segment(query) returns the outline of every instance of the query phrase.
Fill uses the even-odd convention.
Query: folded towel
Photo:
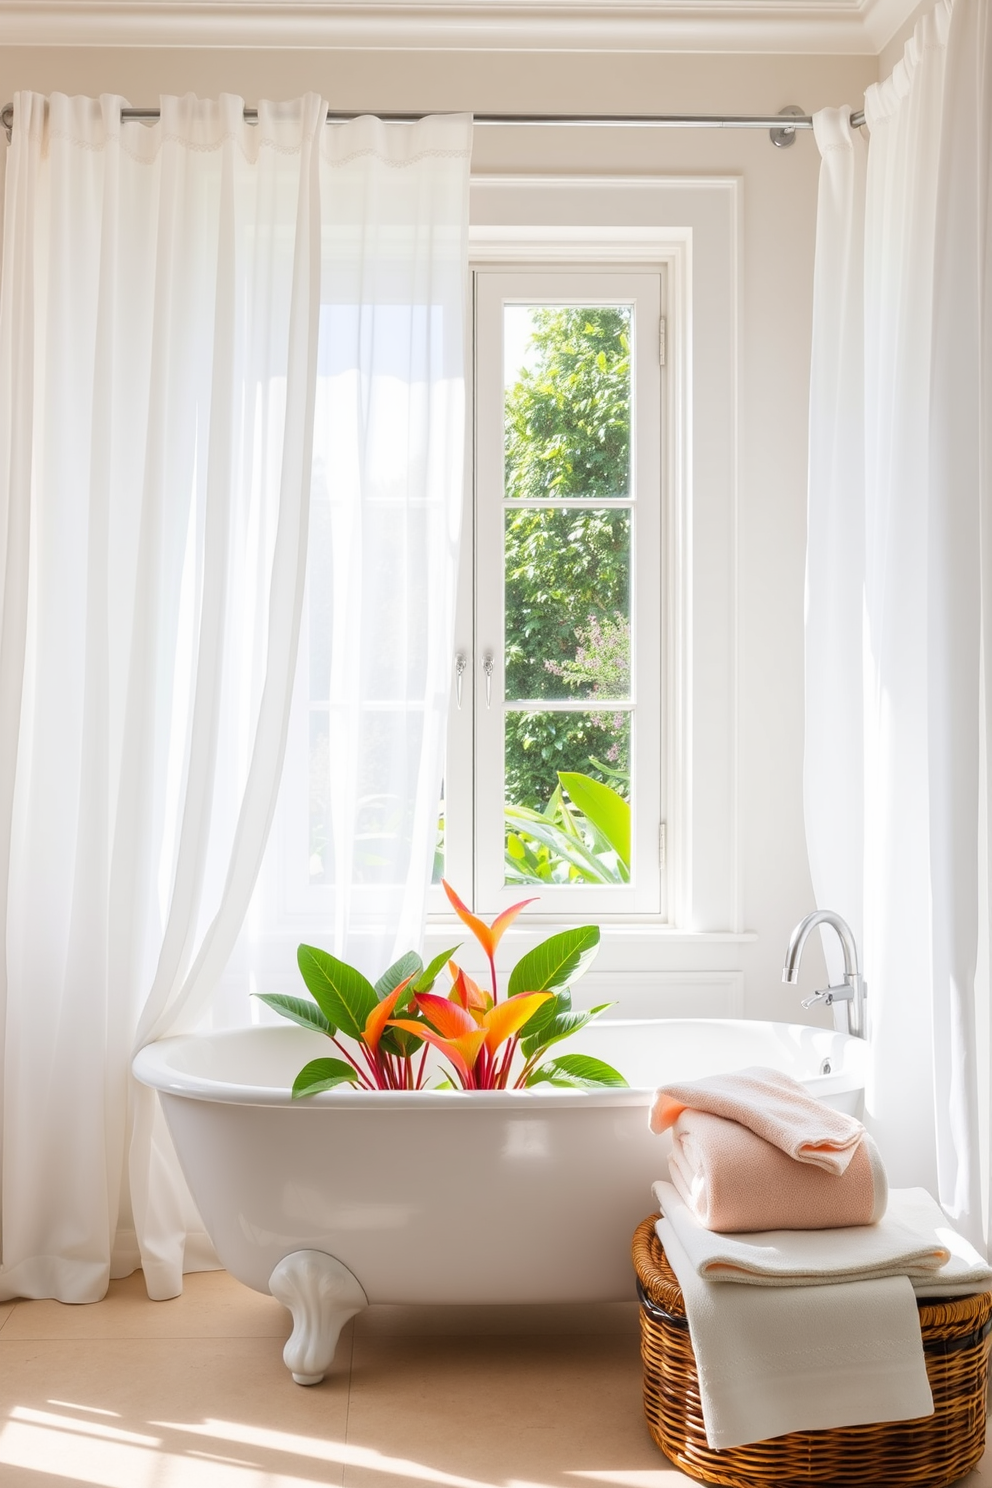
[[[837,1174],[844,1172],[865,1129],[854,1117],[825,1106],[788,1075],[772,1069],[752,1066],[741,1071],[708,1077],[695,1082],[662,1087],[657,1091],[648,1123],[655,1134],[668,1129],[686,1107],[709,1112],[745,1126],[798,1161],[809,1163]]]
[[[992,1282],[992,1267],[967,1240],[952,1228],[939,1205],[924,1188],[895,1190],[897,1214],[901,1223],[916,1233],[930,1236],[949,1251],[949,1258],[937,1272],[910,1278],[918,1298],[954,1297],[972,1295],[988,1291]]]
[[[916,1304],[910,1282],[902,1276],[816,1287],[794,1286],[760,1290],[703,1279],[681,1245],[673,1226],[663,1219],[658,1222],[659,1237],[682,1290],[699,1379],[701,1406],[708,1444],[716,1449],[738,1446],[799,1430],[828,1430],[836,1427],[919,1418],[933,1413]]]
[[[940,1209],[930,1200],[941,1223],[919,1225],[928,1195],[923,1190],[890,1190],[886,1214],[876,1225],[805,1231],[783,1229],[728,1235],[702,1228],[671,1183],[657,1182],[653,1190],[662,1211],[700,1277],[764,1287],[814,1286],[900,1275],[931,1283],[952,1257],[945,1236],[937,1231],[948,1228]]]
[[[687,1108],[677,1117],[672,1132],[672,1149],[668,1160],[672,1182],[696,1219],[707,1229],[726,1233],[783,1229],[804,1230],[875,1224],[885,1212],[888,1189],[884,1168],[877,1148],[867,1132],[861,1137],[844,1172],[838,1176],[808,1162],[798,1162],[747,1127],[708,1112]]]

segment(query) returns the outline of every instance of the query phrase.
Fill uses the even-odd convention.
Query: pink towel
[[[740,1123],[799,1162],[813,1164],[835,1174],[844,1173],[864,1132],[862,1124],[853,1117],[824,1106],[788,1075],[771,1069],[752,1067],[737,1072],[712,1076],[690,1083],[659,1088],[650,1115],[650,1129],[657,1134],[669,1128],[685,1108],[700,1110]]]
[[[796,1161],[743,1125],[690,1107],[675,1120],[669,1166],[673,1185],[699,1223],[708,1230],[727,1233],[838,1228],[876,1224],[886,1210],[888,1186],[878,1149],[866,1132],[858,1143],[844,1173],[838,1176],[810,1163]]]

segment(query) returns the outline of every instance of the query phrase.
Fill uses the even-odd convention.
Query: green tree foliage
[[[604,695],[593,677],[581,678],[576,670],[577,657],[589,658],[595,634],[614,636],[629,614],[630,517],[626,509],[610,510],[609,501],[628,494],[630,470],[630,311],[623,307],[548,307],[533,311],[533,357],[507,393],[505,410],[506,492],[513,499],[585,498],[590,509],[525,507],[507,513],[505,542],[506,650],[506,696],[517,701]],[[557,788],[559,769],[607,779],[594,760],[626,764],[626,739],[619,750],[615,720],[600,709],[584,714],[507,715],[506,800],[542,810]]]
[[[512,498],[584,497],[596,500],[627,496],[630,465],[630,310],[624,307],[550,307],[534,311],[534,365],[523,370],[506,399],[506,494]]]

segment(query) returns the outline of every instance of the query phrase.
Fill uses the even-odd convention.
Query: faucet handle
[[[802,1000],[801,1005],[807,1009],[822,1000],[826,1006],[830,1006],[837,1002],[855,1000],[855,989],[853,985],[846,983],[841,985],[828,987],[817,991],[810,997]]]
[[[821,1001],[825,1001],[828,1005],[833,1001],[829,988],[815,991],[812,995],[801,1000],[801,1005],[804,1009],[808,1009]]]

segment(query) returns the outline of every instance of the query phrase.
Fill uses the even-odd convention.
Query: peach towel
[[[682,1111],[690,1107],[737,1122],[799,1162],[811,1164],[834,1174],[844,1173],[865,1130],[857,1119],[826,1106],[807,1092],[801,1084],[782,1072],[762,1067],[750,1067],[740,1071],[707,1077],[696,1082],[666,1086],[658,1089],[649,1117],[650,1130],[658,1134],[672,1126]]]
[[[798,1162],[746,1127],[722,1117],[688,1107],[676,1119],[672,1133],[673,1144],[669,1162],[672,1183],[695,1218],[706,1229],[728,1233],[774,1230],[808,1230],[877,1224],[885,1212],[889,1187],[877,1148],[867,1132],[861,1137],[843,1174],[836,1175],[808,1162]]]

